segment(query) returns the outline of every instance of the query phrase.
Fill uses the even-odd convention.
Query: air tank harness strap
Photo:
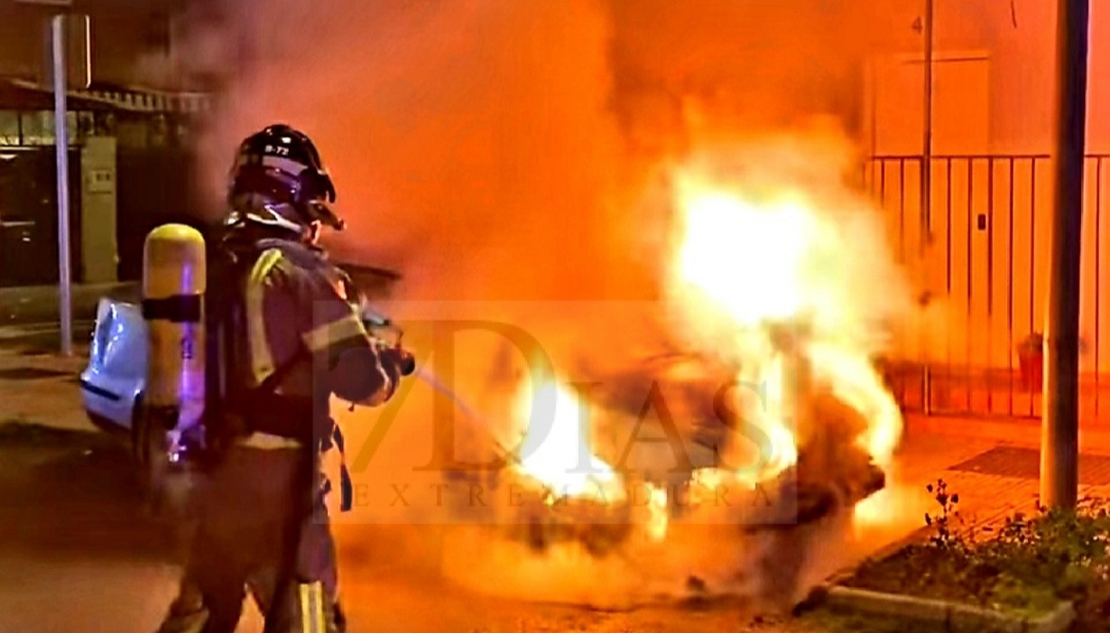
[[[338,424],[333,424],[332,441],[339,452],[341,462],[340,469],[340,490],[341,498],[340,511],[346,512],[351,510],[353,502],[353,487],[352,482],[345,458],[345,444],[342,432]],[[324,483],[324,495],[329,494],[332,488],[330,479]]]

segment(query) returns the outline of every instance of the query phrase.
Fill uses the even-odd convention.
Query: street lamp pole
[[[923,25],[924,51],[924,91],[923,140],[923,153],[920,184],[921,188],[920,197],[921,202],[919,247],[920,255],[924,256],[927,247],[931,240],[931,183],[933,88],[933,44],[934,0],[925,0],[925,7]]]
[[[1084,160],[1085,149],[1089,13],[1089,0],[1058,0],[1056,125],[1053,168],[1054,186],[1054,204],[1048,301],[1044,342],[1045,354],[1040,487],[1041,503],[1048,507],[1075,508],[1078,495],[1079,324]]]
[[[52,12],[49,31],[53,90],[54,94],[54,141],[56,153],[56,192],[57,202],[59,290],[59,311],[61,350],[64,355],[69,356],[73,353],[72,291],[70,215],[69,166],[68,162],[69,140],[66,96],[69,83],[69,76],[66,55],[66,42],[67,16],[72,6],[72,0],[16,0],[21,3],[49,7]]]
[[[54,137],[56,149],[58,218],[60,335],[63,356],[73,355],[73,329],[71,256],[69,169],[68,158],[69,140],[67,118],[67,69],[65,55],[66,14],[57,14],[52,17],[52,48],[54,103]]]

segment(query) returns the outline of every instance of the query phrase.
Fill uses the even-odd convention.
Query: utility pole
[[[72,272],[70,247],[71,241],[70,231],[69,144],[67,105],[66,93],[71,82],[71,64],[67,57],[67,31],[77,18],[71,11],[73,0],[16,0],[16,3],[46,7],[50,14],[47,33],[49,61],[43,65],[49,69],[54,96],[54,141],[56,157],[56,194],[57,198],[59,293],[59,317],[62,354],[68,356],[73,354]],[[91,80],[91,69],[88,52],[89,40],[88,16],[80,16],[83,27],[82,42],[85,48],[81,78],[77,83],[86,88]]]
[[[923,65],[924,85],[922,157],[920,183],[919,243],[918,257],[923,264],[926,260],[928,248],[932,242],[931,223],[932,126],[933,120],[933,80],[934,62],[933,58],[934,38],[934,0],[925,0],[922,32],[924,44]],[[923,365],[924,395],[924,412],[929,415],[932,411],[932,377],[930,364],[926,361]],[[923,288],[931,288],[931,282],[928,266],[922,265],[921,270]],[[924,349],[924,334],[919,339],[919,345]]]
[[[1082,227],[1089,22],[1089,0],[1058,0],[1057,37],[1057,91],[1054,160],[1054,206],[1048,303],[1046,312],[1044,385],[1040,485],[1041,504],[1048,507],[1075,508],[1078,495],[1078,400],[1080,256]]]
[[[59,262],[59,298],[61,346],[63,355],[70,357],[73,353],[72,273],[71,269],[70,202],[68,154],[69,146],[67,107],[66,95],[67,91],[66,38],[66,14],[56,14],[51,21],[54,103],[54,138],[56,150]]]
[[[931,184],[933,85],[933,46],[934,0],[925,0],[925,7],[923,25],[924,51],[924,81],[923,150],[922,167],[920,183],[921,188],[920,197],[921,202],[920,223],[919,254],[924,257],[926,249],[931,240]]]

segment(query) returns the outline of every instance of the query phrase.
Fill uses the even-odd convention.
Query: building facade
[[[71,259],[76,283],[139,279],[143,235],[159,222],[187,216],[192,197],[192,164],[189,147],[197,119],[211,104],[210,93],[195,87],[204,83],[171,71],[174,22],[185,8],[175,0],[129,3],[113,0],[77,1],[73,9],[90,15],[90,42],[93,84],[86,89],[70,90],[67,96],[70,148]],[[57,282],[57,218],[53,96],[45,73],[48,9],[6,1],[0,4],[0,151],[0,286],[52,284]]]
[[[921,13],[924,1],[892,0],[876,33],[881,40],[867,67],[862,127],[872,157],[864,172],[865,180],[886,211],[889,233],[918,288],[933,299],[928,311],[907,326],[898,354],[918,367],[905,390],[914,406],[957,413],[1038,415],[1040,404],[1039,390],[1021,381],[1019,350],[1023,343],[1043,333],[1048,293],[1051,219],[1053,211],[1052,162],[1056,68],[1056,3],[1043,0],[935,0],[931,159],[925,196],[923,163],[925,96]],[[1110,4],[1091,2],[1090,12],[1086,164],[1082,254],[1081,319],[1084,415],[1107,415],[1110,399],[1110,349],[1110,294],[1100,288],[1107,277],[1110,236],[1106,205],[1110,151],[1110,86],[1098,80],[1110,67]]]

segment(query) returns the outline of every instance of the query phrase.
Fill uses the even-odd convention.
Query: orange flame
[[[714,179],[694,169],[676,173],[674,205],[679,215],[673,234],[677,242],[667,279],[668,303],[690,335],[687,345],[696,351],[716,353],[736,368],[736,402],[743,420],[758,427],[766,439],[757,468],[702,468],[693,473],[690,490],[691,501],[727,486],[751,487],[777,477],[798,463],[800,441],[795,427],[808,387],[798,381],[801,372],[859,414],[867,425],[856,441],[880,467],[888,467],[902,435],[902,414],[871,361],[885,335],[881,301],[867,298],[885,290],[876,286],[875,268],[889,272],[891,259],[861,238],[882,240],[881,233],[861,232],[855,223],[873,209],[859,197],[841,194],[833,199],[856,206],[845,209],[822,203],[803,181],[762,182],[758,192],[728,178]],[[519,471],[563,497],[594,497],[611,504],[628,497],[623,477],[590,451],[582,402],[551,379],[535,395],[554,403],[546,433],[536,432],[544,426],[528,425]],[[648,502],[644,532],[653,542],[665,539],[668,527],[668,491],[643,483]],[[521,399],[519,413],[524,420],[532,400]]]
[[[551,377],[541,382],[533,397],[529,398],[529,389],[518,390],[516,411],[520,420],[529,420],[520,452],[518,470],[548,491],[546,503],[553,504],[565,497],[592,499],[606,504],[625,500],[625,492],[621,477],[605,462],[591,452],[584,407],[577,397]],[[538,418],[529,419],[534,403],[548,404],[552,407],[539,407]]]
[[[740,413],[769,437],[762,469],[755,473],[703,473],[694,478],[709,487],[728,481],[763,482],[793,465],[798,457],[797,436],[791,424],[796,415],[788,355],[795,352],[808,365],[814,380],[828,386],[833,395],[858,412],[868,425],[858,442],[880,466],[888,466],[902,435],[901,413],[870,359],[882,330],[864,297],[880,291],[862,268],[868,264],[858,251],[871,245],[854,243],[844,224],[855,218],[841,209],[823,208],[806,190],[790,182],[764,184],[758,195],[733,182],[719,182],[688,171],[677,174],[675,204],[679,212],[678,241],[669,289],[672,305],[694,334],[693,345],[717,352],[739,367],[737,381],[758,397],[744,400]],[[783,345],[777,332],[785,325],[795,351]],[[856,199],[861,208],[848,211],[871,211]]]
[[[628,502],[630,484],[606,462],[592,452],[585,403],[567,388],[558,383],[554,377],[547,376],[540,381],[533,397],[529,398],[529,389],[522,388],[517,391],[516,412],[519,420],[529,420],[518,457],[517,471],[544,490],[544,503],[552,507],[564,499],[579,499],[604,504]],[[645,534],[651,542],[660,542],[666,537],[668,520],[668,497],[666,489],[647,483],[639,483],[631,493],[634,499],[646,498]],[[529,413],[539,413],[538,417],[529,418]],[[534,410],[534,404],[539,404],[538,411]]]

